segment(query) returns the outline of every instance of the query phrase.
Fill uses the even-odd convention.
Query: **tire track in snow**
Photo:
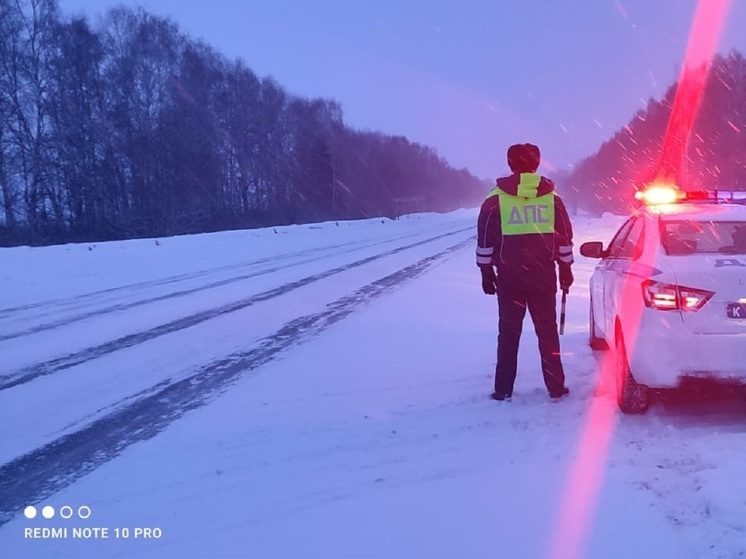
[[[0,527],[21,513],[25,505],[42,501],[119,455],[133,443],[151,439],[189,411],[202,407],[212,401],[243,376],[254,371],[278,357],[282,352],[309,340],[356,311],[361,307],[415,278],[443,259],[473,243],[473,236],[366,286],[327,305],[325,310],[298,318],[288,323],[275,333],[259,341],[253,348],[207,364],[190,376],[166,386],[162,389],[113,412],[75,432],[64,436],[0,467]]]
[[[51,306],[58,306],[62,307],[104,295],[109,295],[119,292],[135,291],[155,287],[160,287],[193,279],[219,272],[271,262],[279,258],[291,258],[309,251],[295,251],[290,253],[233,264],[195,271],[168,277],[129,284],[86,293],[67,298],[62,298],[0,309],[0,319],[17,312],[41,308],[47,308]],[[332,250],[355,244],[360,241],[332,245],[320,250]]]
[[[130,334],[110,341],[41,363],[26,367],[15,372],[0,376],[0,390],[6,390],[31,381],[39,377],[49,375],[76,366],[122,349],[126,349],[153,339],[188,328],[212,319],[245,309],[253,305],[287,293],[293,290],[337,274],[436,240],[472,230],[472,226],[432,237],[375,255],[307,277],[232,303],[190,315],[135,334]]]
[[[340,249],[359,250],[402,240],[417,235],[411,234],[382,241],[363,243],[359,241],[339,244],[316,250],[313,257],[286,262],[288,259],[307,256],[310,251],[305,250],[267,258],[174,276],[168,278],[113,288],[83,295],[69,299],[63,299],[58,302],[37,303],[14,309],[0,309],[0,318],[8,316],[15,310],[30,310],[51,305],[61,308],[46,312],[36,319],[40,319],[62,312],[75,311],[75,307],[87,306],[85,299],[94,299],[102,295],[109,295],[117,291],[134,291],[156,287],[162,287],[195,279],[212,274],[272,263],[282,260],[283,264],[250,273],[232,277],[191,288],[133,301],[105,306],[42,324],[38,324],[27,329],[0,335],[0,342],[30,335],[66,326],[80,321],[114,312],[128,310],[143,305],[190,295],[201,291],[228,285],[315,261],[319,260],[319,253],[329,252],[325,257],[341,255]],[[71,309],[64,309],[70,305]],[[78,300],[83,299],[82,304]]]

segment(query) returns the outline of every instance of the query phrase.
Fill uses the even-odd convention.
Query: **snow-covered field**
[[[599,373],[606,355],[587,348],[588,280],[595,262],[577,256],[562,347],[571,397],[550,403],[543,387],[535,338],[527,318],[513,402],[490,401],[495,354],[496,303],[482,293],[473,254],[476,211],[465,210],[445,215],[415,215],[395,221],[378,219],[152,240],[0,250],[0,558],[293,558],[297,557],[706,558],[746,558],[746,406],[733,398],[661,402],[643,417],[620,417]],[[608,240],[624,218],[608,216],[598,219],[575,217],[576,247],[586,240]],[[23,514],[29,504],[39,512],[32,520]],[[44,506],[54,507],[54,518],[43,518]]]

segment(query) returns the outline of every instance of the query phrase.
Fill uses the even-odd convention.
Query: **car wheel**
[[[618,405],[621,412],[627,414],[642,414],[647,410],[649,402],[649,391],[647,386],[637,383],[634,378],[630,369],[627,353],[622,333],[619,331],[616,337],[615,367],[616,373],[616,392]]]
[[[597,330],[596,328],[592,300],[589,306],[589,346],[594,350],[605,350],[609,348],[607,341],[602,337],[597,335]]]

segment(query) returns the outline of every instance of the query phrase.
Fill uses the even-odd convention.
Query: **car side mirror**
[[[593,241],[584,243],[580,247],[580,255],[591,258],[604,258],[607,254],[603,247],[603,243],[598,241]]]

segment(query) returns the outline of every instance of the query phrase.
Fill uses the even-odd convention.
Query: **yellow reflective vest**
[[[523,173],[517,188],[517,195],[513,195],[503,191],[498,187],[492,190],[487,197],[500,196],[501,231],[503,235],[542,234],[553,233],[555,226],[555,214],[554,191],[537,197],[537,192],[541,179],[540,175],[533,173]]]

